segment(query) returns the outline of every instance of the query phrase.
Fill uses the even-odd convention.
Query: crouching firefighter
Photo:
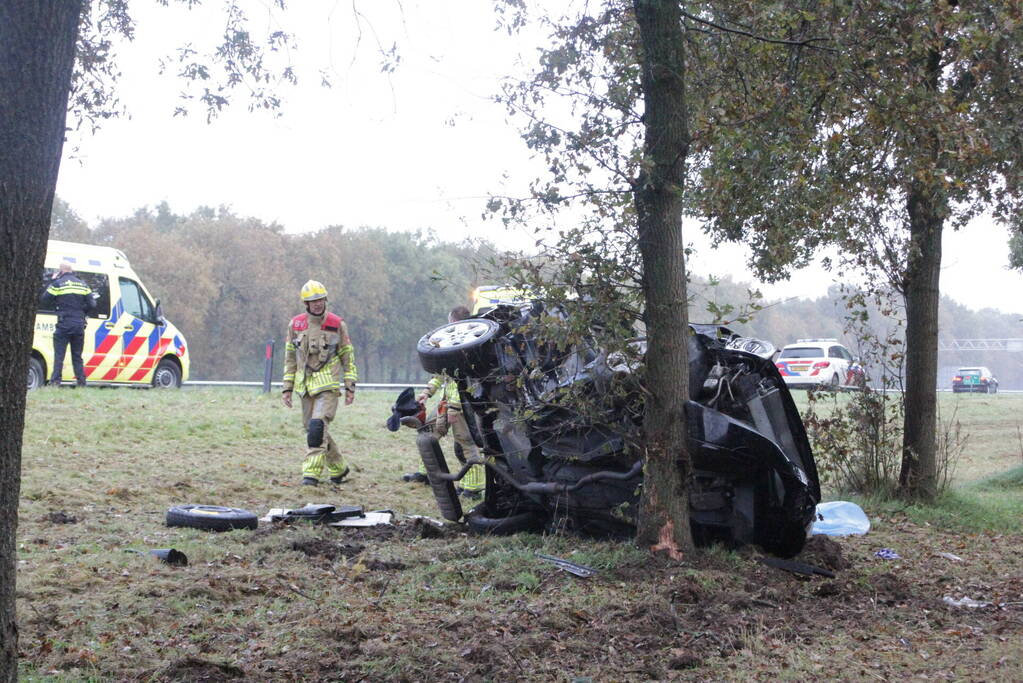
[[[357,374],[353,348],[346,325],[340,316],[327,311],[327,291],[319,281],[310,280],[301,288],[301,297],[307,311],[291,319],[286,336],[282,402],[288,408],[292,407],[293,392],[301,398],[303,424],[307,434],[307,456],[303,464],[302,485],[318,485],[325,471],[331,483],[340,484],[350,471],[328,430],[328,426],[336,415],[342,385],[345,393],[345,406],[354,402]]]

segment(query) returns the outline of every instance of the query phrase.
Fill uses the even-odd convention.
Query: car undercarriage
[[[481,317],[447,324],[421,337],[417,350],[425,371],[446,374],[458,383],[463,412],[487,470],[484,502],[464,512],[454,486],[474,462],[471,458],[453,471],[437,437],[427,425],[421,427],[416,441],[442,516],[453,521],[464,520],[475,532],[503,534],[525,531],[564,530],[605,537],[634,536],[643,480],[643,340],[632,341],[627,352],[606,353],[588,338],[562,348],[539,341],[536,323],[544,315],[568,315],[563,309],[545,310],[541,301],[501,306]],[[693,474],[688,486],[691,527],[696,544],[756,545],[770,553],[788,558],[803,548],[820,496],[818,474],[806,433],[788,389],[770,358],[774,346],[713,325],[691,325],[688,338],[689,394],[685,409]]]

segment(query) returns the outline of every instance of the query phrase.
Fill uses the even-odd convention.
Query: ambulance
[[[181,332],[163,316],[159,298],[154,300],[132,268],[123,252],[114,248],[50,240],[40,283],[40,298],[63,260],[70,262],[76,275],[90,287],[97,296],[97,306],[87,319],[82,357],[88,385],[129,385],[177,388],[188,378],[190,362],[185,339]],[[53,334],[58,320],[54,310],[44,310],[41,298],[36,317],[28,376],[28,389],[40,387],[48,380],[53,367]],[[75,382],[69,351],[63,363],[62,382]]]

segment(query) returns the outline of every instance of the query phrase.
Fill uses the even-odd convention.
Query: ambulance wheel
[[[45,381],[45,374],[42,362],[33,356],[29,361],[27,381],[27,386],[28,390],[36,389],[44,385]]]
[[[215,531],[227,531],[235,529],[256,529],[258,525],[258,519],[256,515],[248,510],[218,506],[198,505],[181,505],[169,508],[166,514],[166,526],[171,527],[184,527]]]
[[[153,387],[162,389],[175,388],[180,388],[182,382],[181,371],[178,366],[173,360],[167,359],[162,359],[158,365],[154,373],[152,381]]]
[[[423,336],[416,346],[423,369],[434,374],[444,372],[449,374],[475,376],[486,374],[496,363],[494,348],[491,343],[499,331],[499,324],[493,320],[469,318],[442,326]]]

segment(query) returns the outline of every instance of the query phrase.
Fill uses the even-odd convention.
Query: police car
[[[799,339],[796,343],[785,345],[776,359],[776,367],[788,387],[805,389],[816,388],[862,388],[866,381],[864,369],[846,347],[834,338],[826,339]]]

